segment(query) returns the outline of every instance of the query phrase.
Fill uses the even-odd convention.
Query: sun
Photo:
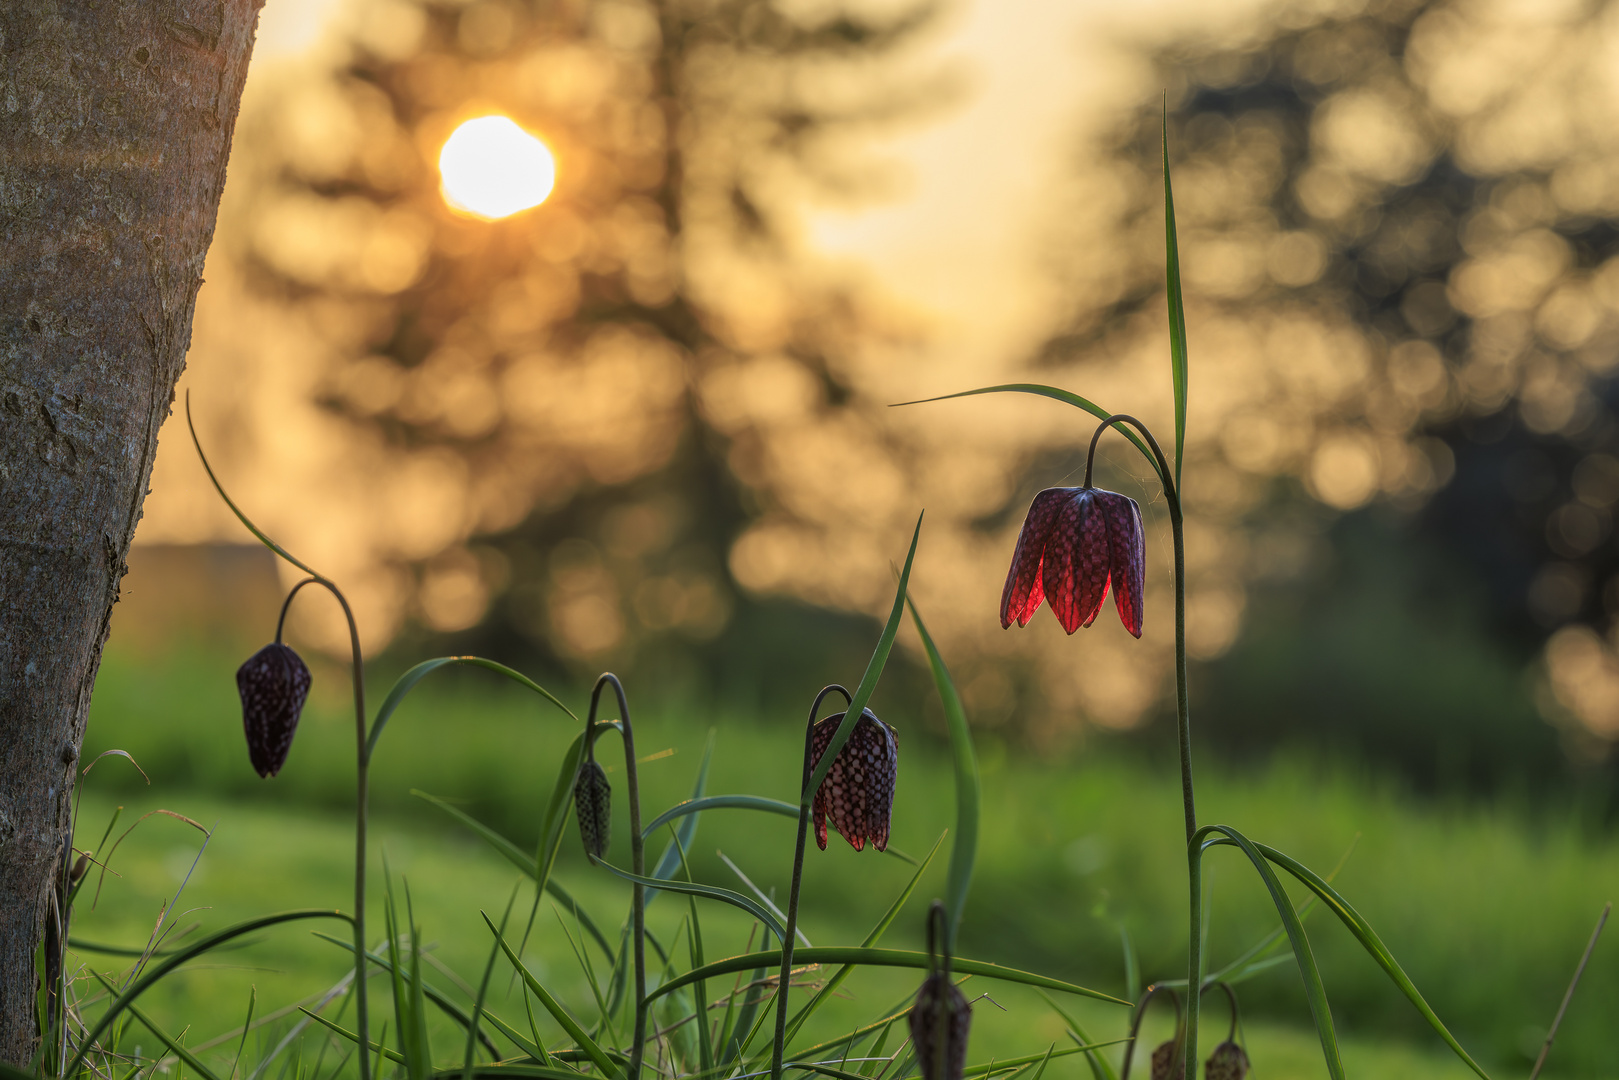
[[[555,160],[548,146],[504,115],[490,115],[465,121],[446,140],[439,158],[442,196],[453,209],[487,220],[503,218],[541,204],[551,194],[555,183]]]

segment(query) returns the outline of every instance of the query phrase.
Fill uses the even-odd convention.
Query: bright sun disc
[[[541,204],[553,190],[555,179],[555,160],[546,145],[505,116],[493,115],[469,120],[459,126],[445,142],[439,158],[443,197],[451,207],[488,220],[502,218]]]

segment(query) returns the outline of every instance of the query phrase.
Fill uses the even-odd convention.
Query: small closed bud
[[[964,1073],[972,1011],[964,996],[943,971],[926,976],[909,1017],[909,1025],[914,1049],[920,1066],[922,1080],[960,1080]]]
[[[1177,1080],[1182,1071],[1181,1045],[1178,1039],[1163,1043],[1154,1050],[1151,1059],[1150,1080]]]
[[[885,851],[889,838],[891,813],[897,778],[897,732],[869,710],[864,710],[853,731],[814,796],[812,806],[817,845],[823,851],[827,846],[827,818],[856,851],[862,850],[869,839],[877,851]],[[815,724],[812,733],[812,767],[816,767],[844,718],[844,712],[828,716]]]
[[[1245,1080],[1250,1068],[1249,1060],[1245,1052],[1234,1042],[1228,1040],[1218,1045],[1212,1052],[1205,1065],[1205,1080]]]
[[[263,779],[275,776],[285,762],[311,683],[309,669],[295,651],[283,644],[273,643],[259,650],[238,669],[236,678],[243,709],[243,724],[252,765]]]
[[[81,853],[75,861],[70,870],[70,883],[76,883],[83,877],[87,870],[89,863],[89,858],[88,853]]]
[[[589,760],[581,765],[574,787],[574,797],[581,838],[587,855],[597,858],[603,857],[608,849],[611,834],[610,787],[603,769],[595,760]]]

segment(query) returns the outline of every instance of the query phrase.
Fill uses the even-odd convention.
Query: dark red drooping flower
[[[812,808],[818,847],[824,851],[827,845],[827,817],[857,852],[870,840],[878,852],[887,849],[892,805],[897,778],[897,732],[866,709],[814,796]],[[838,713],[817,721],[812,732],[812,768],[816,767],[846,714]]]
[[[1250,1068],[1250,1063],[1246,1054],[1239,1045],[1232,1041],[1227,1040],[1216,1047],[1205,1064],[1205,1080],[1245,1080]]]
[[[259,650],[238,669],[236,677],[243,710],[243,724],[252,765],[262,778],[274,777],[285,762],[311,683],[310,671],[294,650],[280,643],[273,643]]]
[[[1054,614],[1069,634],[1094,622],[1111,584],[1122,623],[1138,639],[1142,633],[1144,574],[1144,535],[1139,509],[1135,501],[1124,495],[1090,487],[1045,489],[1035,497],[1023,526],[1003,592],[1000,615],[1004,629],[1014,621],[1025,627],[1043,600],[1049,600]]]

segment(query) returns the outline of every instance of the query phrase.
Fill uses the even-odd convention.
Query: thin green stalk
[[[317,574],[299,582],[289,591],[279,616],[275,641],[280,643],[286,617],[293,599],[304,586],[316,583],[328,590],[341,605],[348,627],[350,639],[357,744],[356,759],[356,841],[354,939],[356,958],[355,993],[358,1036],[364,1046],[369,1036],[368,1024],[369,1014],[365,972],[366,954],[365,910],[367,862],[366,864],[370,752],[366,720],[362,655],[355,618],[345,596],[335,583]],[[366,1053],[359,1054],[360,1080],[370,1080],[370,1060]]]
[[[1085,486],[1089,487],[1096,446],[1103,432],[1115,424],[1130,424],[1140,432],[1155,459],[1169,512],[1174,552],[1175,632],[1177,711],[1177,730],[1185,828],[1186,833],[1190,898],[1190,937],[1188,986],[1198,986],[1201,973],[1201,876],[1200,861],[1193,840],[1197,830],[1191,751],[1185,622],[1185,567],[1183,514],[1178,489],[1162,450],[1149,430],[1138,420],[1126,414],[1113,414],[1102,421],[1092,438],[1087,459]],[[1195,1069],[1199,995],[1189,992],[1185,1016],[1186,1046],[1186,1080],[1192,1080]]]
[[[782,939],[782,954],[776,1005],[776,1021],[772,1055],[771,1080],[781,1080],[787,1027],[787,1000],[797,924],[798,910],[811,801],[802,798],[799,807],[796,845],[791,879],[785,935]],[[826,697],[833,692],[842,694],[848,703],[853,704],[849,691],[840,685],[833,684],[823,687],[812,704],[805,730],[801,790],[808,786],[817,763],[812,756],[814,732],[819,708]]]
[[[624,689],[617,676],[609,672],[599,677],[593,690],[586,726],[587,732],[592,732],[601,692],[611,684],[617,701],[621,722],[620,728],[625,755],[630,817],[632,856],[632,872],[638,877],[645,877],[644,841],[640,810],[638,776],[631,720]],[[643,1063],[648,1011],[645,964],[645,887],[639,880],[632,885],[632,926],[635,990],[635,1007],[634,1030],[627,1080],[637,1080]]]

